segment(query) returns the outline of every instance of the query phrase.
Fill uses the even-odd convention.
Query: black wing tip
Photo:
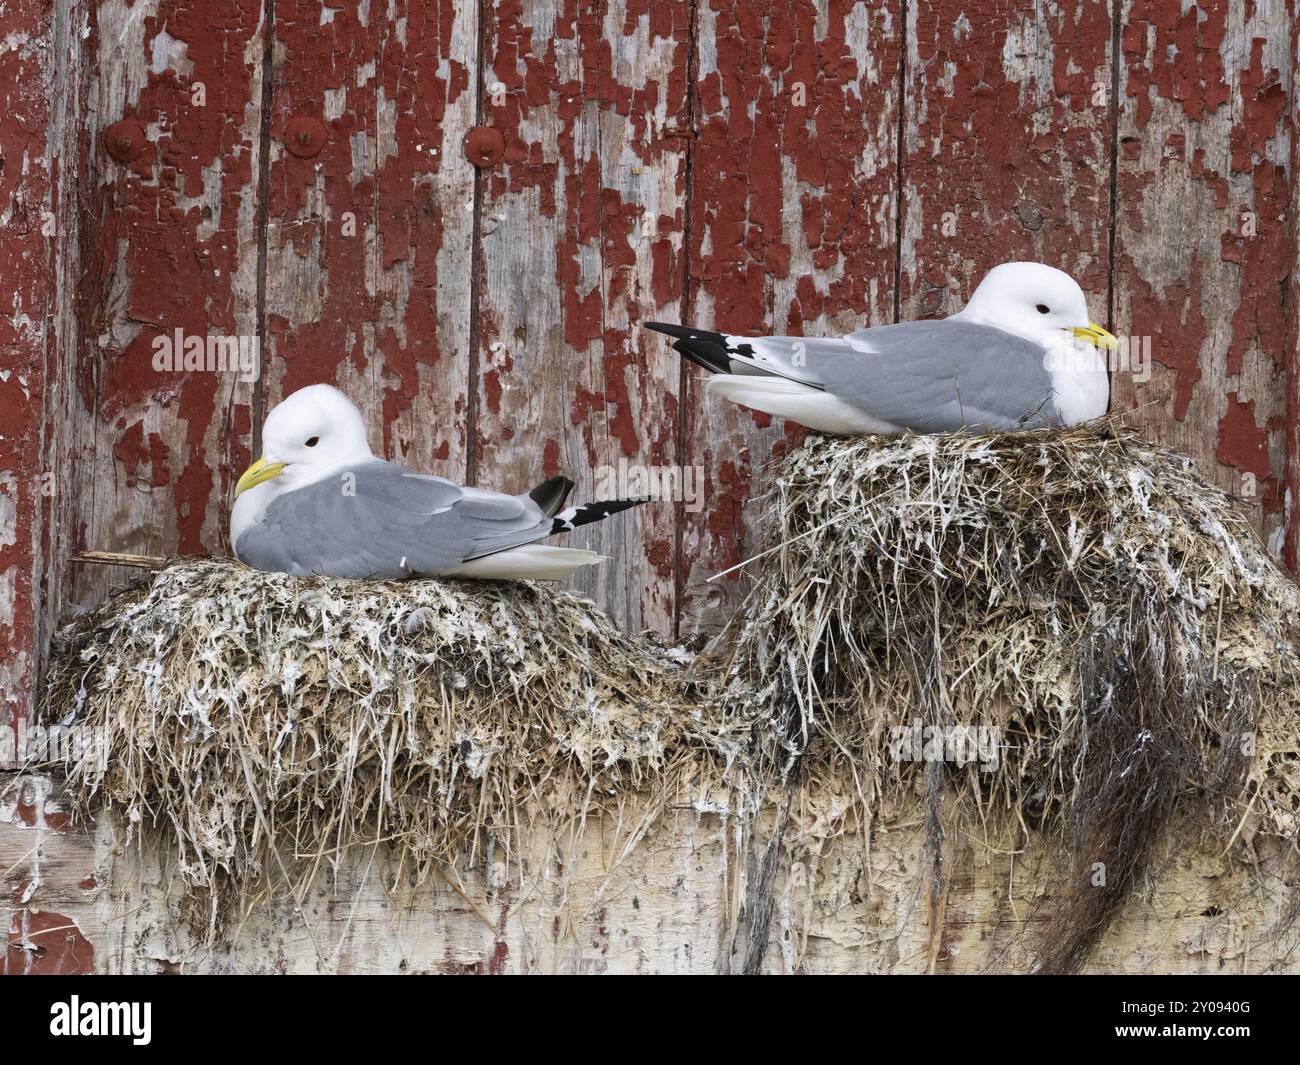
[[[648,328],[672,337],[676,338],[673,348],[689,361],[712,373],[730,373],[730,362],[727,351],[726,335],[718,332],[668,323],[644,323]]]
[[[652,330],[675,338],[682,342],[703,342],[717,345],[726,348],[726,334],[718,331],[671,323],[647,322],[645,326]]]
[[[569,531],[584,525],[593,523],[651,500],[649,496],[624,499],[595,501],[571,508],[560,515],[555,516],[551,532],[555,534],[560,532]]]
[[[575,485],[572,480],[561,475],[556,475],[546,479],[529,491],[529,498],[548,516],[554,516],[560,509]]]
[[[645,322],[645,328],[670,336],[681,338],[689,338],[699,332],[688,327],[673,323]]]
[[[618,500],[606,500],[586,505],[604,508],[606,514],[617,513],[651,501],[652,497],[648,496],[641,496]]]
[[[732,345],[726,333],[669,323],[648,323],[646,327],[677,339],[672,347],[689,361],[712,373],[726,374],[734,372],[731,358],[732,354],[750,355],[751,351],[750,345],[743,343]]]

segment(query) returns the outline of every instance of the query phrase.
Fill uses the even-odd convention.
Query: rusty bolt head
[[[471,163],[478,168],[487,168],[497,165],[503,159],[505,150],[504,138],[501,132],[490,127],[475,127],[467,133],[464,143],[465,154]]]
[[[1016,216],[1022,225],[1027,229],[1035,232],[1042,229],[1044,224],[1044,218],[1041,209],[1031,201],[1023,199],[1017,203],[1013,209]]]
[[[327,131],[325,125],[318,119],[307,116],[297,116],[287,123],[283,137],[283,141],[289,152],[300,158],[312,158],[321,151],[327,141]]]
[[[107,127],[103,132],[103,140],[104,148],[112,158],[121,163],[129,163],[140,157],[148,142],[143,128],[136,120],[124,119]]]

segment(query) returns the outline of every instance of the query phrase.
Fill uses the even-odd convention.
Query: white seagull
[[[604,559],[597,552],[539,544],[542,539],[604,518],[645,500],[602,501],[560,511],[574,482],[555,476],[517,497],[458,484],[438,477],[422,475],[375,457],[369,448],[365,424],[357,408],[341,391],[321,383],[294,392],[268,414],[263,433],[263,455],[238,479],[229,538],[238,559],[257,569],[288,574],[380,579],[446,576],[494,579],[559,579]]]
[[[1097,347],[1118,348],[1118,339],[1089,319],[1085,297],[1077,282],[1060,270],[1039,263],[1013,262],[996,266],[984,278],[963,310],[943,320],[911,322],[861,329],[839,339],[786,336],[747,337],[663,323],[647,323],[647,327],[677,338],[674,349],[712,373],[707,391],[755,410],[785,417],[816,431],[835,435],[950,432],[964,428],[980,431],[1073,425],[1105,414],[1109,399],[1107,364]]]

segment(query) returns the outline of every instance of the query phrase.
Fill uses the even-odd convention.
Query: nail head
[[[327,141],[327,131],[323,122],[311,116],[296,116],[287,123],[283,140],[289,152],[300,158],[312,158],[321,151]]]
[[[125,119],[108,126],[104,132],[104,146],[109,155],[117,161],[123,163],[132,162],[140,156],[148,142],[143,127],[135,120]]]
[[[503,134],[498,130],[490,127],[475,127],[467,133],[464,144],[465,155],[473,165],[479,168],[487,168],[497,165],[504,157],[505,146]]]

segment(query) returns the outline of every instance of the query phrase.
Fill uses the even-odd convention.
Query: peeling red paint
[[[209,432],[224,413],[219,406],[226,383],[215,372],[161,373],[152,367],[152,341],[156,335],[239,335],[250,319],[240,317],[232,279],[240,270],[241,240],[237,226],[242,198],[252,180],[251,143],[241,125],[254,92],[250,74],[243,68],[242,55],[257,33],[262,9],[252,0],[235,0],[214,25],[211,11],[166,2],[145,23],[141,54],[125,59],[149,70],[131,112],[148,129],[157,129],[149,149],[128,167],[106,162],[96,238],[104,264],[114,264],[121,247],[125,256],[118,279],[126,293],[120,306],[109,305],[115,294],[107,287],[94,294],[103,312],[122,321],[147,324],[124,349],[107,349],[95,393],[84,396],[84,404],[126,428],[113,444],[113,455],[127,467],[123,488],[169,486],[176,549],[191,554],[214,549],[224,517],[224,492],[214,492]],[[154,40],[164,32],[184,45],[184,74],[170,67],[156,72],[150,59]],[[143,412],[160,405],[175,421],[141,440]],[[200,205],[213,167],[218,169],[217,212]],[[194,89],[200,83],[206,96],[202,105],[195,104]],[[159,524],[166,515],[160,506],[150,515]]]
[[[475,5],[398,1],[384,10],[277,2],[271,114],[260,116],[264,5],[242,0],[214,12],[162,0],[131,35],[93,19],[83,49],[103,115],[68,142],[83,153],[63,204],[44,170],[50,114],[41,49],[13,47],[0,58],[9,91],[1,147],[0,203],[9,213],[5,258],[20,312],[0,320],[8,377],[0,383],[0,506],[17,509],[18,542],[0,542],[0,578],[14,582],[14,610],[0,612],[0,658],[16,661],[33,648],[44,556],[73,547],[219,552],[233,478],[250,458],[257,417],[288,390],[323,379],[345,385],[384,433],[375,445],[415,466],[516,491],[557,472],[576,477],[584,493],[596,468],[619,460],[703,466],[708,492],[702,513],[669,506],[634,511],[620,562],[585,589],[608,597],[628,622],[690,632],[716,625],[737,607],[738,580],[719,598],[704,578],[752,553],[771,463],[802,437],[796,426],[705,400],[698,377],[640,325],[662,317],[738,331],[835,332],[894,318],[896,272],[903,318],[948,313],[993,262],[1016,256],[1058,263],[1079,277],[1099,317],[1112,294],[1121,333],[1150,336],[1158,373],[1149,387],[1118,379],[1115,402],[1223,480],[1250,472],[1270,522],[1300,478],[1281,458],[1299,451],[1295,230],[1293,77],[1274,46],[1280,13],[1257,6],[1131,3],[1123,10],[1120,57],[1110,56],[1112,11],[1100,0],[1064,7],[995,3],[915,5],[753,0]],[[153,370],[156,337],[247,330],[261,313],[266,327],[265,375],[257,385]],[[77,330],[68,352],[48,351],[42,328],[51,303],[48,247],[39,230],[47,197],[79,220]],[[41,523],[41,447],[57,436],[68,443],[57,464],[71,472],[65,521]],[[126,166],[101,151],[101,128],[127,116],[148,130],[148,148]],[[502,132],[506,158],[476,173],[463,157],[462,134],[480,122]],[[325,121],[327,142],[310,160],[288,154],[278,138],[302,114]],[[42,426],[48,375],[72,382],[77,426]],[[45,8],[23,0],[0,15],[6,34],[44,34]],[[271,134],[265,236],[256,231],[261,118]],[[70,574],[70,598],[91,601],[114,576],[81,568]],[[263,306],[251,289],[260,239],[268,266]],[[24,703],[31,663],[3,677]],[[1289,416],[1277,399],[1288,373]]]
[[[49,21],[48,6],[38,0],[17,0],[0,8],[0,37],[9,43],[0,53],[0,85],[4,85],[0,122],[0,210],[5,217],[5,235],[0,244],[0,275],[5,278],[4,313],[0,315],[0,364],[6,372],[0,383],[0,514],[13,514],[13,530],[0,529],[0,587],[7,585],[13,590],[0,601],[0,729],[18,730],[20,717],[25,717],[38,658],[36,593],[42,574],[41,516],[44,506],[38,483],[45,467],[43,410],[46,402],[46,317],[54,289],[45,211],[54,192],[47,166],[45,136],[52,117],[47,85]]]
[[[167,464],[167,450],[159,433],[149,433],[146,441],[142,421],[136,421],[122,433],[114,447],[114,456],[123,467],[127,487],[135,487],[142,484],[154,487],[162,487],[172,482],[171,472]],[[207,484],[203,488],[206,495]]]
[[[543,474],[547,477],[556,476],[560,471],[560,450],[558,441],[553,438],[549,438],[545,441],[543,452]]]
[[[3,975],[80,975],[94,973],[94,948],[71,918],[58,913],[23,908],[12,913],[3,967]]]
[[[1278,397],[1294,359],[1287,296],[1295,260],[1290,175],[1275,159],[1287,136],[1285,74],[1266,58],[1269,28],[1263,10],[1248,4],[1242,22],[1225,4],[1185,9],[1152,2],[1132,5],[1124,26],[1118,223],[1114,282],[1119,304],[1131,320],[1115,331],[1152,337],[1155,361],[1172,372],[1172,385],[1154,390],[1122,379],[1117,383],[1120,406],[1136,408],[1135,420],[1157,438],[1167,440],[1197,458],[1204,473],[1235,488],[1238,473],[1252,474],[1265,533],[1282,507],[1283,404],[1270,397],[1269,413],[1241,396]],[[1223,138],[1228,142],[1229,157],[1212,148]],[[1217,369],[1222,355],[1226,377]]]
[[[1242,402],[1236,393],[1230,393],[1228,397],[1229,405],[1228,412],[1219,423],[1217,458],[1224,464],[1254,475],[1262,483],[1271,476],[1271,469],[1267,432],[1256,425],[1254,403],[1250,401]]]
[[[672,464],[679,459],[678,423],[658,397],[676,391],[676,356],[644,340],[639,323],[675,315],[684,284],[684,145],[671,135],[687,125],[690,6],[630,0],[595,9],[568,4],[545,10],[510,0],[492,7],[486,30],[485,118],[506,137],[506,159],[483,179],[483,214],[514,228],[505,239],[499,229],[484,233],[480,254],[492,267],[482,279],[479,302],[486,324],[479,340],[479,421],[476,427],[477,469],[495,485],[515,487],[556,471],[576,479],[578,496],[590,491],[599,468],[628,460]],[[676,589],[647,554],[653,540],[675,542],[673,508],[644,507],[625,518],[637,546],[625,555],[613,609],[631,624],[671,628]],[[587,543],[621,540],[623,530],[591,529]],[[590,590],[606,595],[604,579]]]
[[[439,308],[440,270],[449,216],[463,217],[471,194],[467,176],[458,202],[440,195],[448,171],[468,166],[456,133],[446,127],[473,90],[470,73],[455,48],[473,38],[473,11],[447,0],[424,6],[401,0],[386,9],[332,8],[324,21],[318,4],[292,1],[276,5],[277,75],[270,122],[274,136],[298,115],[317,113],[327,96],[337,100],[323,151],[308,160],[277,151],[271,161],[268,212],[272,263],[300,261],[311,265],[301,273],[302,299],[272,332],[273,368],[266,386],[270,403],[307,384],[326,381],[344,386],[383,429],[381,445],[386,455],[457,477],[464,475],[461,369],[453,368],[450,360],[467,358],[467,352],[443,350],[441,313],[464,315],[468,308]],[[440,386],[428,391],[421,383],[432,380]],[[318,306],[318,316],[302,312]]]
[[[694,106],[697,133],[692,150],[690,297],[683,320],[732,331],[807,333],[841,330],[890,320],[895,259],[897,124],[901,13],[896,2],[871,6],[832,1],[822,17],[813,6],[703,0],[697,25],[700,55],[717,54],[699,73]],[[738,607],[742,584],[734,573],[722,598],[705,579],[753,552],[758,513],[750,501],[751,483],[770,477],[770,455],[784,424],[704,398],[694,368],[689,370],[684,402],[689,460],[704,464],[708,487],[704,513],[684,516],[681,633],[717,628]],[[864,55],[851,36],[864,31],[873,47]]]
[[[26,796],[21,796],[15,806],[15,816],[21,824],[34,828],[41,828],[55,832],[67,832],[76,827],[76,816],[70,811],[48,809],[40,795],[36,795],[36,804],[26,801]]]
[[[656,574],[661,578],[667,580],[673,576],[675,557],[675,546],[673,542],[665,538],[660,538],[651,541],[648,545],[646,555]]]
[[[943,3],[917,11],[912,29],[919,61],[907,67],[909,144],[904,160],[905,234],[916,233],[916,241],[903,247],[902,318],[953,314],[988,268],[1012,258],[1044,261],[1068,270],[1102,309],[1107,292],[1106,245],[1109,208],[1109,105],[1111,16],[1105,0],[1085,0],[1081,4],[1028,9],[1020,5]],[[941,290],[940,298],[926,305],[926,286]]]
[[[737,565],[743,558],[741,549],[746,533],[745,506],[750,490],[750,472],[747,466],[725,459],[718,467],[716,478],[709,483],[708,499],[712,502],[707,514],[706,525],[712,540],[713,553],[723,568]],[[729,579],[736,581],[741,575],[737,572],[729,575]]]
[[[1284,500],[1284,530],[1283,560],[1293,573],[1300,572],[1300,521],[1294,520],[1293,511],[1300,498],[1300,303],[1296,291],[1300,276],[1300,240],[1282,260],[1289,271],[1283,278],[1282,300],[1286,318],[1283,340],[1286,354],[1285,412],[1286,426],[1283,444],[1286,461]],[[1300,109],[1294,86],[1289,120],[1291,193],[1288,201],[1290,225],[1289,230],[1293,238],[1300,236],[1300,148],[1300,124],[1296,120]],[[1292,17],[1289,42],[1290,56],[1300,56],[1300,17]]]

